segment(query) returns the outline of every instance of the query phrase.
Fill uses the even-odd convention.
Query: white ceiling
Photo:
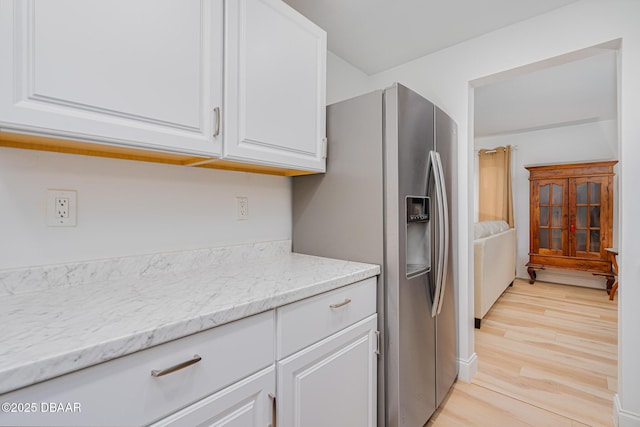
[[[476,137],[530,131],[604,120],[614,120],[617,116],[616,54],[614,50],[601,49],[596,55],[520,75],[475,88],[474,95],[474,133]]]
[[[579,0],[314,0],[283,0],[328,32],[328,49],[368,75],[388,69],[464,41],[567,5]],[[601,49],[602,54],[590,55],[574,61],[476,87],[474,124],[476,136],[511,133],[615,118],[617,113],[616,62],[614,50]]]
[[[347,0],[283,0],[325,30],[328,34],[328,49],[367,74],[371,75],[464,41],[569,4],[578,0]]]

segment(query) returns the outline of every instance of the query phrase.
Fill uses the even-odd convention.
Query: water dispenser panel
[[[413,197],[409,196],[406,198],[407,208],[407,223],[416,222],[421,222],[429,220],[429,197]]]
[[[406,278],[412,278],[422,275],[430,271],[431,263],[431,236],[429,218],[429,205],[430,201],[429,197],[417,196],[406,196],[406,250],[405,254],[406,260]]]

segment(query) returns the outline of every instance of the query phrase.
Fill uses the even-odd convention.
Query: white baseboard
[[[473,377],[477,373],[478,365],[477,356],[475,352],[466,360],[458,359],[459,372],[458,377],[462,382],[470,383]]]
[[[640,427],[640,414],[636,414],[622,409],[620,402],[619,395],[615,394],[614,398],[613,419],[615,427]]]

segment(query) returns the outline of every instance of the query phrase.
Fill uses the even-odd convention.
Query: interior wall
[[[370,91],[369,80],[369,76],[360,70],[351,65],[340,57],[329,51],[327,55],[327,88],[326,101],[328,105],[366,93]]]
[[[121,160],[4,148],[0,148],[0,237],[0,269],[21,267],[199,248],[291,238],[291,189],[290,178]],[[47,188],[77,190],[77,227],[48,227],[45,220]],[[246,196],[249,200],[249,220],[236,221],[236,196]]]
[[[636,19],[640,14],[640,2],[633,0],[615,0],[604,2],[596,0],[583,0],[545,14],[453,46],[384,72],[371,76],[371,88],[381,88],[398,81],[417,91],[437,104],[458,123],[458,210],[469,214],[460,218],[457,239],[454,243],[459,249],[460,262],[458,273],[460,286],[459,311],[460,320],[459,347],[461,360],[473,361],[473,290],[471,285],[473,266],[471,249],[473,214],[473,104],[471,82],[483,78],[536,64],[553,63],[559,57],[582,49],[621,39],[620,55],[619,156],[621,163],[619,170],[620,205],[619,226],[620,270],[619,311],[620,333],[618,391],[620,425],[640,425],[640,363],[640,341],[635,333],[636,325],[640,324],[640,312],[634,303],[640,300],[640,287],[627,285],[635,283],[640,271],[640,264],[635,261],[640,258],[640,224],[636,219],[640,204],[635,187],[640,180],[640,169],[630,160],[640,158],[640,124],[636,118],[640,116],[640,29]]]
[[[512,167],[514,214],[515,227],[517,231],[517,244],[516,273],[517,277],[529,279],[525,266],[528,261],[529,243],[529,175],[524,166],[534,165],[618,159],[618,126],[617,121],[608,120],[577,125],[560,127],[521,133],[475,138],[475,151],[502,146],[510,145],[515,148],[512,153]],[[606,279],[588,274],[580,274],[548,270],[537,272],[538,280],[601,288],[606,288]],[[475,155],[474,192],[478,193],[477,154]],[[474,198],[474,220],[478,219],[478,209],[477,198]],[[617,213],[617,197],[614,197],[614,218]],[[614,222],[614,234],[618,230]]]

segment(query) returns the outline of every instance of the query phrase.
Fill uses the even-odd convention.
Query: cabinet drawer
[[[0,414],[0,425],[26,426],[31,425],[65,426],[122,425],[128,426],[149,424],[262,369],[274,364],[274,310],[205,331],[28,387],[1,396],[3,402],[35,402],[38,410],[32,413]],[[151,370],[162,370],[192,359],[197,354],[202,358],[199,362],[163,376],[155,377],[151,375]],[[71,408],[79,407],[81,411],[53,412],[40,404],[48,402],[71,404]]]
[[[281,359],[342,329],[347,327],[376,312],[376,278],[373,277],[357,283],[281,307],[277,311],[277,358]]]

